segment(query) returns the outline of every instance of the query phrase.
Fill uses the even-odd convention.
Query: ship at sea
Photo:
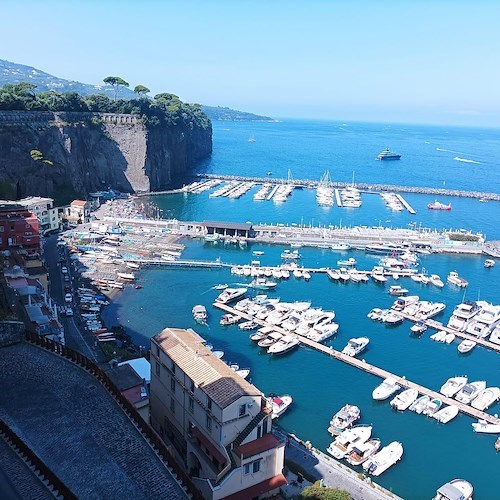
[[[450,211],[452,208],[450,203],[447,205],[443,204],[436,200],[434,203],[432,203],[428,204],[428,209],[435,210],[445,210]]]
[[[392,152],[388,149],[387,149],[383,151],[374,159],[379,160],[398,160],[402,157],[399,154]]]

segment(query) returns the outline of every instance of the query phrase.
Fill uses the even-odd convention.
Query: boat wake
[[[452,158],[457,161],[463,162],[467,163],[480,164],[480,162],[463,158],[457,157]]]
[[[458,151],[445,149],[443,148],[436,148],[436,151],[444,152],[448,152],[458,154],[466,154],[466,153]]]

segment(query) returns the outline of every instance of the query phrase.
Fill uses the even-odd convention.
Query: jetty
[[[287,335],[299,340],[300,344],[309,347],[330,357],[366,372],[384,379],[391,377],[395,379],[401,387],[406,389],[411,388],[417,389],[419,393],[430,397],[431,399],[438,398],[444,403],[458,407],[459,411],[479,420],[483,420],[489,423],[496,424],[500,424],[500,419],[485,412],[476,409],[451,398],[445,396],[424,386],[411,381],[402,376],[397,375],[359,359],[346,355],[341,352],[317,342],[311,340],[305,337],[286,330],[278,326],[269,324],[263,320],[253,317],[226,304],[215,302],[213,306],[233,315],[254,321],[264,327],[268,327],[284,335]]]
[[[338,207],[342,207],[343,206],[339,191],[338,187],[334,192],[335,192],[335,196],[336,202]]]
[[[401,203],[406,209],[409,213],[413,215],[417,213],[416,212],[409,204],[400,194],[396,194],[396,196]]]

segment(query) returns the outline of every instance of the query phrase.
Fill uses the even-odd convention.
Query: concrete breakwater
[[[364,183],[355,183],[357,189],[369,192],[400,192],[422,194],[429,194],[441,196],[450,196],[472,198],[488,201],[500,201],[500,194],[474,191],[455,190],[440,188],[409,186],[388,185],[384,184]],[[305,179],[296,179],[290,180],[279,178],[264,177],[262,178],[256,177],[210,174],[198,174],[197,177],[205,179],[215,179],[227,181],[233,181],[278,184],[288,183],[298,188],[304,188],[315,189],[319,186],[320,181]],[[330,186],[334,188],[345,188],[351,186],[352,183],[331,181]],[[150,195],[159,194],[167,194],[169,191],[156,193],[149,193]]]

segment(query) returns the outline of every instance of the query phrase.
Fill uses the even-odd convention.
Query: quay
[[[297,339],[300,343],[340,361],[366,372],[384,379],[391,377],[395,379],[404,389],[413,388],[418,390],[420,394],[428,395],[431,398],[438,398],[444,403],[458,407],[461,412],[479,420],[483,420],[493,424],[500,424],[500,419],[496,417],[453,399],[445,396],[424,386],[420,385],[409,380],[403,376],[399,376],[383,369],[370,364],[365,361],[349,356],[324,345],[297,334],[288,331],[276,325],[271,325],[264,321],[253,317],[228,305],[215,302],[213,306],[231,314],[250,320],[254,321],[264,327],[268,327],[284,335],[288,335]]]
[[[417,213],[416,212],[409,204],[400,194],[396,194],[396,196],[409,213],[413,215]]]
[[[342,207],[343,206],[339,191],[338,187],[336,190],[335,188],[335,196],[336,202],[338,207]]]

